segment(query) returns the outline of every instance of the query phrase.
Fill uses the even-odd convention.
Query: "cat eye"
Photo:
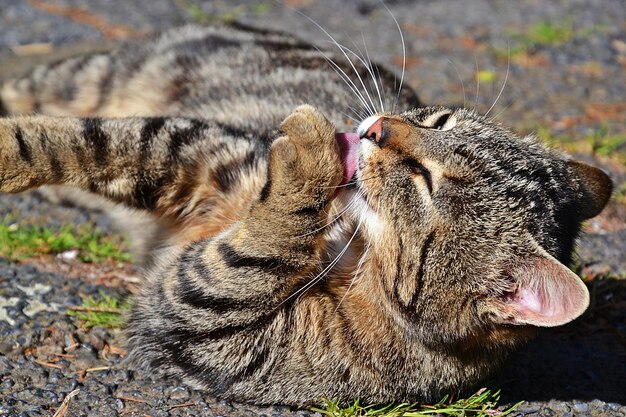
[[[432,177],[431,172],[423,165],[414,159],[410,158],[406,160],[405,159],[405,163],[409,168],[413,174],[421,176],[424,180],[430,194],[432,194],[433,190]]]
[[[445,131],[449,130],[456,126],[457,120],[456,116],[449,111],[445,111],[437,112],[427,117],[422,123],[422,127],[430,129]]]

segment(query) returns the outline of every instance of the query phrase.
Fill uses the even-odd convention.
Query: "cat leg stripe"
[[[82,119],[83,129],[83,135],[88,145],[93,151],[93,156],[96,166],[106,166],[109,153],[109,143],[111,139],[109,135],[102,130],[102,120],[97,118],[88,118]]]
[[[202,134],[209,126],[202,121],[193,119],[188,121],[192,126],[182,128],[178,126],[175,126],[169,137],[168,153],[173,161],[178,161],[180,152],[183,147],[197,140],[202,137]]]
[[[218,245],[218,251],[227,266],[233,268],[253,268],[265,270],[280,271],[284,273],[292,272],[296,269],[295,267],[286,263],[283,259],[275,257],[262,257],[250,256],[242,254],[227,243],[223,242]]]
[[[39,133],[39,142],[41,146],[43,151],[48,155],[48,160],[50,167],[51,179],[53,183],[59,183],[63,180],[64,176],[64,170],[62,165],[58,157],[57,152],[52,145],[46,132],[43,128]]]
[[[159,133],[165,124],[166,119],[162,117],[158,117],[154,118],[150,118],[146,119],[144,124],[142,127],[140,135],[140,155],[138,163],[142,166],[144,166],[145,162],[149,156],[151,150],[154,139]]]
[[[32,150],[30,145],[25,141],[22,129],[18,126],[16,126],[14,135],[16,140],[18,144],[20,157],[24,160],[30,164],[32,164]]]
[[[179,261],[177,277],[178,285],[175,293],[180,301],[193,307],[211,311],[218,314],[222,314],[229,311],[234,311],[255,306],[261,301],[256,297],[249,299],[237,299],[225,296],[216,296],[208,293],[206,288],[202,288],[201,283],[210,286],[213,280],[212,273],[205,261],[203,251],[205,250],[207,241],[201,241],[202,245],[196,245],[189,251],[182,256]]]
[[[236,160],[229,162],[226,164],[219,164],[214,170],[213,178],[218,189],[224,193],[229,192],[236,183],[240,180],[241,176],[258,163],[259,159],[259,155],[254,151],[249,151],[242,160]]]

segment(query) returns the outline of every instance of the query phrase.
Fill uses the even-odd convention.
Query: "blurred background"
[[[588,314],[571,326],[546,332],[519,354],[489,386],[502,386],[505,402],[527,401],[520,411],[532,415],[626,414],[626,222],[626,3],[622,0],[387,0],[315,0],[251,1],[152,0],[148,2],[115,0],[1,0],[0,5],[0,80],[20,74],[39,64],[86,51],[109,49],[122,42],[138,42],[158,31],[186,23],[211,24],[234,21],[290,32],[321,47],[332,48],[330,40],[312,19],[344,45],[401,74],[425,103],[473,107],[521,134],[535,134],[547,142],[610,172],[615,182],[615,195],[604,213],[585,226],[587,233],[580,241],[575,269],[588,284],[594,297]],[[36,192],[17,196],[0,196],[0,329],[0,393],[0,414],[35,413],[55,407],[73,387],[81,387],[83,394],[75,399],[78,415],[144,412],[154,415],[185,415],[189,413],[248,415],[292,413],[282,409],[242,408],[214,401],[188,387],[150,375],[133,375],[112,369],[97,373],[79,372],[99,366],[114,368],[125,352],[113,350],[124,344],[117,325],[90,322],[84,317],[69,317],[64,313],[66,306],[105,303],[109,308],[122,310],[137,281],[123,238],[116,233],[106,213],[72,208],[42,199]],[[193,402],[196,408],[160,413],[143,404],[164,404]],[[75,361],[53,356],[66,353],[73,340],[82,346]],[[25,288],[37,284],[48,290],[31,292],[17,288],[16,281]],[[392,14],[397,20],[404,38],[404,46]],[[148,402],[133,402],[128,396]]]

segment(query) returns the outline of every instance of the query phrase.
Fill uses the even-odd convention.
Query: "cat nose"
[[[384,117],[380,116],[373,116],[363,121],[359,127],[358,132],[361,139],[367,138],[374,141],[379,144],[383,138],[383,123]]]

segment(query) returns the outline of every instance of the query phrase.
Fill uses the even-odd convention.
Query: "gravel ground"
[[[604,126],[613,134],[626,134],[626,4],[620,0],[431,1],[387,0],[387,4],[404,29],[408,59],[406,79],[427,103],[476,106],[479,111],[488,111],[509,73],[506,87],[491,114],[522,133],[538,130],[581,140]],[[80,393],[72,399],[67,416],[149,415],[154,416],[204,415],[208,416],[313,415],[307,411],[296,411],[281,407],[264,408],[218,401],[170,379],[130,367],[104,346],[124,346],[123,335],[118,331],[93,330],[85,332],[63,312],[70,306],[80,304],[80,296],[103,292],[124,296],[128,290],[103,285],[97,273],[84,274],[79,264],[45,269],[40,263],[18,265],[0,261],[0,415],[22,416],[51,415],[68,393],[79,387]],[[562,328],[541,332],[537,339],[519,352],[487,386],[502,386],[504,402],[526,401],[518,410],[519,415],[626,415],[626,317],[626,280],[595,278],[590,284],[593,296],[592,308],[578,321]],[[190,21],[232,17],[256,25],[284,29],[325,46],[325,36],[308,20],[273,2],[227,1],[152,0],[148,8],[145,3],[114,0],[5,0],[0,3],[0,77],[19,72],[37,62],[51,57],[32,53],[51,49],[55,57],[97,48],[107,48],[115,40],[136,37]],[[399,71],[403,51],[394,22],[378,0],[346,1],[288,0],[290,4],[315,19],[342,42],[363,49],[361,38],[365,37],[370,56]],[[626,207],[613,202],[603,215],[588,224],[589,233],[580,241],[579,256],[583,271],[596,277],[606,273],[626,277]],[[49,225],[92,222],[109,231],[112,224],[106,215],[50,204],[32,193],[19,196],[0,196],[0,217],[11,213],[16,220]],[[569,40],[532,45],[530,54],[519,54],[516,49],[524,37],[527,42],[538,22],[548,21],[572,35]],[[580,154],[612,172],[617,185],[626,183],[625,166]],[[77,341],[68,358],[58,356]],[[476,70],[481,74],[481,85],[477,95]],[[81,372],[87,369],[102,367],[109,369]]]

